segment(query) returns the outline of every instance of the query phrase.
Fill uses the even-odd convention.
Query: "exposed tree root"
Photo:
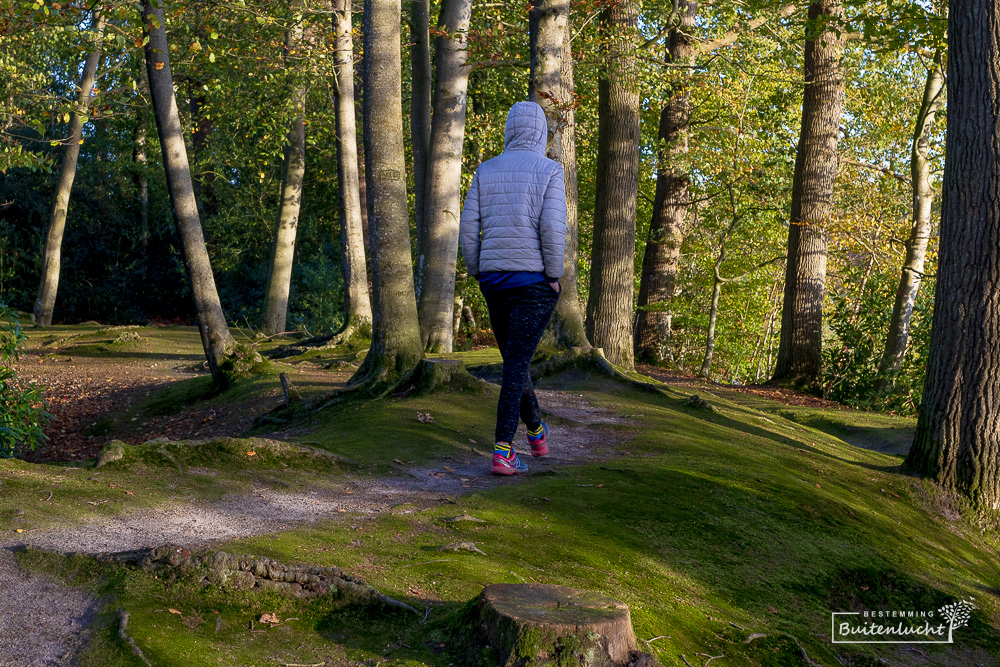
[[[119,638],[128,645],[133,653],[148,666],[152,667],[152,664],[146,657],[136,644],[134,640],[127,634],[127,626],[129,618],[129,614],[123,607],[120,610]]]

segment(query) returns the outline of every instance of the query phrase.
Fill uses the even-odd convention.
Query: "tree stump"
[[[542,666],[549,665],[591,667],[653,666],[658,664],[654,657],[638,651],[628,607],[624,603],[596,593],[565,587],[541,584],[494,584],[486,587],[474,605],[474,630],[477,636],[475,651],[480,664],[502,665],[506,667]]]

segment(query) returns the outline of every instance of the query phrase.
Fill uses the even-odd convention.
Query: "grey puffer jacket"
[[[546,157],[547,127],[544,110],[535,102],[517,102],[510,110],[506,124],[504,153],[479,165],[467,196],[460,223],[460,238],[466,266],[472,276],[487,272],[539,272],[552,279],[563,276],[566,207],[563,170],[560,164]]]

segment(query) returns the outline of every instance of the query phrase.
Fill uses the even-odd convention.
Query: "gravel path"
[[[17,536],[18,540],[0,540],[0,666],[73,665],[75,653],[87,642],[87,627],[100,604],[92,596],[42,576],[30,577],[18,567],[10,550],[26,545],[53,550],[91,554],[109,553],[161,546],[168,543],[191,546],[278,532],[300,523],[335,517],[342,513],[376,515],[402,503],[426,502],[501,485],[518,483],[524,478],[489,476],[491,450],[470,445],[469,456],[444,460],[428,466],[398,465],[400,475],[384,479],[348,478],[346,490],[284,494],[265,489],[246,496],[230,496],[208,506],[180,505],[148,510],[104,520],[64,526]],[[628,423],[625,418],[593,407],[581,395],[558,391],[539,391],[540,402],[560,423],[551,428],[549,456],[535,460],[527,455],[532,472],[547,471],[557,467],[599,460],[613,456],[613,447],[633,437],[629,431],[611,426]]]

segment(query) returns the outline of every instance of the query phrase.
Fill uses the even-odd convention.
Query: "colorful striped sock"
[[[513,458],[513,452],[512,445],[504,443],[495,443],[494,454],[498,454],[506,458]]]
[[[543,425],[540,423],[536,429],[528,429],[528,435],[536,439],[542,435],[543,431]]]

